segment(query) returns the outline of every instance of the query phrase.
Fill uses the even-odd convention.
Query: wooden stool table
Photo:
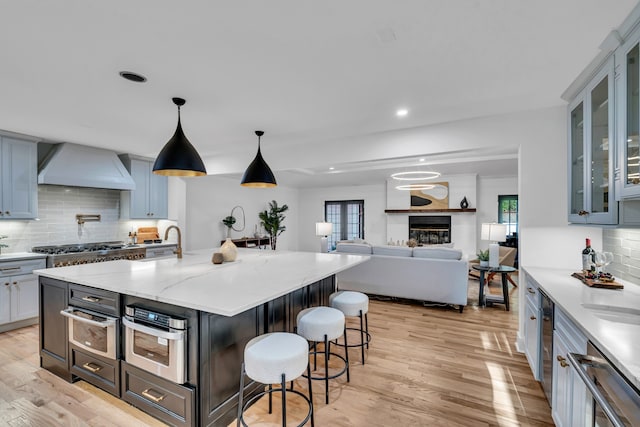
[[[474,265],[471,267],[480,273],[479,305],[486,306],[486,300],[489,299],[490,302],[497,303],[504,303],[507,312],[509,310],[508,279],[508,275],[516,271],[515,267],[503,266],[494,267]],[[485,276],[487,272],[500,274],[502,280],[503,296],[502,300],[490,296],[487,298],[484,294]]]

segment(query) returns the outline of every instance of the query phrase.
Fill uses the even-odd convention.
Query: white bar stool
[[[336,340],[341,336],[345,335],[345,341],[346,339],[345,318],[342,312],[333,308],[327,307],[312,307],[301,311],[297,317],[297,333],[309,341],[313,342],[313,351],[310,353],[314,355],[314,370],[316,369],[317,353],[324,353],[325,372],[323,377],[309,377],[314,380],[325,380],[325,403],[329,404],[329,380],[336,378],[342,375],[346,372],[348,382],[350,381],[349,370],[348,354],[346,354],[346,358],[330,351],[330,344],[332,340]],[[333,375],[329,376],[329,362],[330,354],[342,360],[345,364],[344,369]],[[318,352],[316,346],[317,342],[324,342],[324,352]]]
[[[271,401],[272,393],[282,391],[282,426],[286,427],[286,382],[291,381],[303,375],[306,369],[308,380],[309,397],[292,389],[288,392],[301,396],[309,405],[309,411],[305,419],[297,427],[305,425],[310,418],[311,426],[314,427],[314,419],[311,380],[311,374],[308,356],[308,342],[297,334],[278,332],[261,335],[252,339],[245,347],[241,373],[237,422],[237,426],[247,426],[243,419],[243,414],[245,409],[264,395],[269,393],[269,413],[271,413]],[[243,406],[244,382],[245,372],[248,377],[257,382],[270,385],[268,390],[263,391],[249,399]],[[280,383],[281,388],[272,388],[272,384]]]
[[[368,315],[369,299],[367,295],[363,293],[350,291],[339,291],[330,295],[329,299],[331,307],[339,310],[347,317],[359,317],[360,321],[360,328],[355,328],[347,327],[345,331],[345,344],[335,343],[336,345],[345,347],[345,351],[348,356],[348,347],[361,347],[361,353],[362,363],[364,366],[365,360],[364,353],[365,345],[368,350],[371,337],[368,328]],[[346,339],[346,330],[351,330],[360,331],[361,343],[348,345]],[[363,316],[364,320],[365,325],[363,325]]]

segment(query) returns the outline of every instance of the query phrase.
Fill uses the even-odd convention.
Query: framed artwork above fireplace
[[[410,191],[410,210],[428,210],[432,209],[437,210],[449,208],[449,182],[438,182],[428,183],[424,183],[434,187],[429,189],[413,190]]]

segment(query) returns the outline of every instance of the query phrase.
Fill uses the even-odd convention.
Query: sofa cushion
[[[364,243],[350,243],[338,242],[336,246],[336,252],[347,253],[368,254],[372,254],[372,246],[368,244]]]
[[[417,247],[413,249],[413,256],[416,258],[446,259],[460,260],[462,257],[462,251],[458,249],[439,247],[440,248],[426,247]]]
[[[404,257],[412,257],[412,248],[404,246],[377,245],[373,246],[372,253],[375,255],[382,255]]]

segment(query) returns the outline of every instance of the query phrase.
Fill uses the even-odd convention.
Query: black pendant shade
[[[176,130],[173,136],[165,145],[156,159],[153,168],[153,173],[168,176],[201,176],[206,175],[206,170],[203,162],[196,150],[186,137],[181,127],[180,114],[180,107],[185,104],[185,100],[181,98],[172,98],[173,102],[178,106],[178,122]]]
[[[255,131],[255,133],[258,137],[258,150],[256,156],[249,166],[246,170],[242,178],[241,183],[242,186],[260,188],[275,187],[277,184],[273,173],[261,155],[260,146],[260,139],[264,132],[262,131]]]

